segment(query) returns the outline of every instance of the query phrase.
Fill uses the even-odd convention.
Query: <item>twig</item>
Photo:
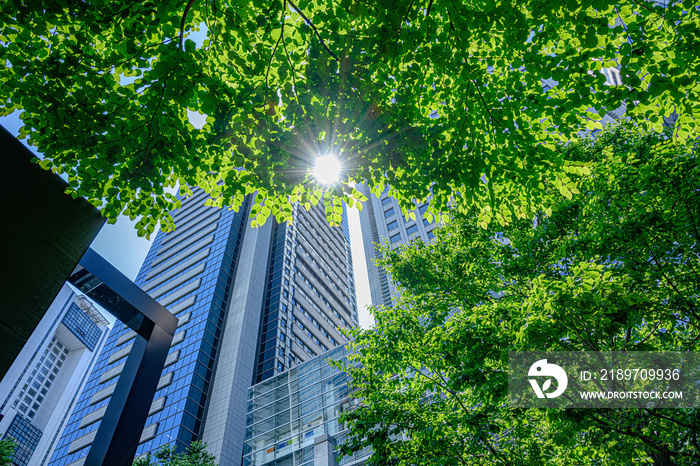
[[[267,96],[269,85],[268,79],[272,61],[273,59],[279,44],[283,37],[284,33],[284,24],[281,25],[280,35],[274,47],[269,60],[265,78],[266,85],[265,96],[265,103],[267,106]],[[285,9],[283,7],[282,14],[282,24],[286,21],[285,13]]]
[[[654,334],[654,333],[660,325],[662,321],[658,321],[656,325],[654,327],[645,338],[643,338],[639,343],[638,341],[637,345],[640,345],[644,343],[650,336]]]
[[[426,38],[429,42],[430,30],[429,25],[427,22],[428,17],[429,19],[430,12],[433,2],[433,0],[430,0],[430,1],[427,8],[425,18],[426,16]]]
[[[189,0],[183,13],[181,20],[181,28],[179,38],[179,50],[182,51],[183,47],[184,30],[187,16],[189,12],[195,1],[196,0]]]
[[[394,38],[398,36],[400,33],[404,24],[408,21],[408,17],[411,11],[412,5],[413,7],[414,0],[411,0],[411,2],[408,7],[403,19],[400,24],[398,29],[394,35],[387,41],[388,44],[392,42]],[[397,45],[398,43],[398,38],[397,40]]]
[[[340,61],[338,57],[332,52],[326,44],[322,37],[320,36],[319,32],[315,26],[304,14],[299,7],[294,4],[292,0],[287,0],[291,7],[295,9],[308,25],[311,26],[319,40],[322,45],[326,50],[336,61]]]
[[[677,33],[674,21],[659,13],[652,8],[651,8],[636,0],[631,0],[632,2],[649,11],[655,14],[663,19],[673,25],[673,28]]]
[[[505,129],[501,123],[493,117],[493,116],[481,92],[478,87],[478,86],[474,79],[470,80],[474,85],[474,86],[477,91],[486,110],[492,122],[496,123],[503,129]]]
[[[290,57],[288,51],[286,47],[286,42],[283,38],[282,43],[286,57],[290,67],[290,70],[294,87],[294,95],[296,99],[298,105],[302,112],[303,117],[307,125],[307,126],[311,126],[306,114],[305,108],[301,104],[298,97],[298,90],[296,82],[295,69]],[[283,20],[281,30],[281,37],[284,37],[284,28],[286,21],[286,16]],[[289,0],[284,1],[283,11],[286,11]]]

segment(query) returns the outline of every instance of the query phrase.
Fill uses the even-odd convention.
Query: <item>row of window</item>
[[[316,353],[312,350],[298,337],[296,337],[293,341],[303,349],[311,356],[316,356]]]
[[[296,324],[302,331],[304,333],[320,348],[321,348],[322,352],[325,352],[329,349],[308,329],[307,329],[303,323],[292,314],[293,324]]]
[[[413,225],[408,226],[406,230],[408,236],[410,236],[418,232],[418,228],[416,224],[411,224]],[[392,244],[398,242],[402,239],[401,234],[400,232],[395,235],[391,236],[390,239]]]
[[[291,315],[292,325],[297,324],[301,330],[311,338],[317,346],[321,348],[323,352],[327,351],[328,349],[311,331],[307,329],[303,322],[293,313]],[[320,330],[335,344],[335,343],[310,315],[309,316],[307,312],[306,317]]]
[[[315,244],[319,247],[318,251],[328,251],[329,249],[326,245],[322,245],[316,238],[303,224],[299,223],[298,228],[301,231],[305,233],[304,238],[308,241]],[[342,270],[344,267],[335,259],[340,255],[332,253],[330,253],[326,256],[328,256],[334,264],[335,267],[329,267],[330,271],[331,270],[337,269]]]
[[[348,306],[343,305],[342,301],[335,295],[333,293],[330,288],[326,285],[306,262],[303,257],[302,259],[300,256],[299,261],[304,265],[305,271],[310,276],[316,280],[320,285],[327,292],[327,296],[331,297],[338,305],[338,307],[346,313],[350,315],[350,308],[352,304],[348,298],[338,290],[339,294],[347,301]],[[323,296],[319,296],[329,308],[334,308]],[[304,276],[303,272],[301,275]]]
[[[330,254],[333,255],[340,252],[339,246],[332,241],[324,232],[322,233],[310,223],[306,224],[303,222],[299,222],[298,224],[300,228],[306,232],[309,236],[315,240],[319,238],[325,243],[322,246],[317,240],[316,242],[321,248],[322,250],[329,251]]]
[[[426,218],[422,217],[427,210],[429,204],[423,204],[417,207],[422,219],[423,225],[427,227],[431,224]],[[417,233],[418,232],[418,228],[417,224],[413,223],[406,227],[406,232],[409,237]],[[398,229],[399,223],[398,219],[387,223],[387,228],[389,232]],[[390,242],[393,244],[398,243],[402,238],[401,232],[398,232],[390,237]],[[435,236],[432,230],[427,232],[428,238],[431,239]],[[390,215],[387,215],[387,210],[384,215],[388,217],[393,215],[393,207]],[[387,205],[384,201],[390,200],[390,198],[385,198],[382,202],[383,205]]]
[[[31,419],[33,419],[49,389],[54,381],[68,354],[69,350],[54,336],[33,370],[13,404],[14,408],[19,404],[19,411],[25,414]]]
[[[17,415],[12,421],[6,433],[5,438],[13,438],[16,442],[16,447],[13,456],[12,464],[18,466],[26,466],[34,452],[43,433],[20,415]]]
[[[319,256],[319,258],[324,265],[328,268],[335,278],[335,281],[329,276],[323,268],[321,268],[317,262],[311,255],[302,245],[298,245],[298,249],[302,251],[311,261],[321,273],[328,281],[340,294],[348,303],[352,302],[350,300],[340,288],[338,287],[337,282],[341,282],[341,279],[322,257]],[[348,287],[345,287],[348,292],[350,291]]]
[[[294,341],[293,337],[290,341],[289,346],[290,350],[287,355],[287,361],[288,367],[292,367],[295,363],[296,364],[303,362],[291,349]],[[285,345],[281,345],[278,349],[279,355],[283,360],[285,356],[285,352],[283,346]],[[284,342],[286,338],[284,333],[282,333],[280,339]],[[281,371],[285,370],[284,369],[284,365],[278,362],[278,366],[281,364],[282,369],[277,368]]]
[[[297,287],[296,292],[300,293],[306,300],[318,313],[324,320],[334,328],[337,327],[336,323],[331,320],[326,314],[323,310],[321,310],[305,292],[303,289]],[[347,326],[347,325],[341,316],[333,309],[331,309],[336,317]],[[301,306],[296,300],[292,299],[292,304],[296,307],[301,308]],[[348,341],[343,334],[339,335],[346,341]]]
[[[339,345],[332,336],[326,331],[324,327],[320,325],[317,321],[305,308],[301,306],[298,302],[294,301],[296,308],[323,334],[325,338],[326,338],[335,346]],[[292,321],[296,320],[294,314],[292,314]]]
[[[327,222],[324,218],[322,222],[318,217],[312,215],[306,215],[311,219],[313,219],[314,223],[325,232],[328,236],[334,243],[339,250],[344,250],[344,242],[334,234],[333,228],[329,227]],[[313,226],[309,225],[312,229],[316,232],[316,230]]]
[[[418,210],[421,216],[425,215],[428,208],[428,204],[426,203],[418,206]],[[394,206],[384,211],[385,218],[389,218],[395,214]],[[382,199],[382,206],[384,207],[390,204],[392,198],[386,198]]]
[[[328,302],[318,291],[315,287],[303,274],[299,274],[300,277],[317,296],[333,313],[341,322],[343,327],[350,327],[345,320]],[[319,309],[318,310],[319,312],[323,312]],[[308,301],[312,302],[311,300],[307,299]]]

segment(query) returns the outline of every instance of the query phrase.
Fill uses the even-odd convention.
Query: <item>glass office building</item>
[[[203,440],[221,464],[239,465],[242,455],[247,389],[257,380],[264,380],[346,342],[336,327],[348,328],[358,323],[347,223],[338,228],[330,228],[318,207],[308,212],[295,205],[293,225],[278,224],[271,219],[258,229],[248,227],[251,204],[249,197],[238,213],[202,205],[209,196],[197,188],[173,214],[176,230],[156,236],[135,282],[178,318],[179,322],[137,450],[137,456],[158,450],[162,445],[173,444],[182,449],[195,440]],[[78,466],[84,462],[132,345],[135,333],[118,321],[89,379],[53,456],[51,465]],[[304,324],[291,324],[306,319]]]
[[[174,441],[185,446],[199,435],[207,397],[237,256],[247,217],[243,208],[239,213],[206,207],[201,204],[206,197],[201,190],[183,202],[182,208],[173,213],[177,228],[175,232],[156,236],[135,282],[177,317],[179,322],[136,454],[153,450]],[[81,464],[91,445],[132,345],[136,334],[121,322],[117,321],[72,415],[53,457],[52,465]]]
[[[333,466],[333,461],[326,453],[332,453],[336,462],[338,455],[337,446],[344,442],[348,430],[339,421],[339,414],[355,405],[348,384],[348,375],[332,367],[328,362],[333,359],[347,365],[348,350],[346,346],[341,346],[250,388],[248,394],[243,466]],[[369,450],[365,449],[339,461],[339,466],[362,465],[369,456]]]

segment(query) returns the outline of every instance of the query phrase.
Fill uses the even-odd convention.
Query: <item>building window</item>
[[[392,244],[395,243],[396,243],[401,240],[401,237],[400,232],[399,234],[395,235],[390,238]]]
[[[394,211],[393,207],[384,212],[385,214],[385,218],[388,218],[394,215]]]
[[[37,446],[41,437],[42,432],[35,427],[27,420],[21,416],[15,416],[6,433],[5,438],[9,437],[15,439],[17,445],[12,464],[19,466],[28,466],[29,460]],[[30,411],[29,417],[33,418],[35,413]]]
[[[91,321],[89,317],[74,303],[72,303],[62,322],[90,351],[94,350],[102,333],[99,327]],[[52,362],[55,358],[52,353],[48,356]]]
[[[434,234],[432,230],[430,231],[428,231],[427,234],[428,238],[432,240],[434,238]]]
[[[417,232],[418,230],[418,228],[416,224],[414,224],[409,226],[408,225],[406,232],[407,230],[407,235],[409,235],[409,236]]]
[[[391,231],[397,228],[398,226],[398,222],[395,220],[387,224],[388,230],[389,231]]]
[[[421,215],[424,215],[427,210],[428,206],[428,204],[424,204],[419,207],[419,211]]]
[[[381,204],[382,202],[382,206],[386,206],[390,204],[391,202],[391,198],[387,197],[387,198],[382,199]]]
[[[602,71],[606,78],[606,84],[609,85],[614,85],[614,86],[622,84],[620,73],[618,69],[613,67],[614,68],[603,68]]]

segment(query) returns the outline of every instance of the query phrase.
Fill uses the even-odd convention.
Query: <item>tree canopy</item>
[[[352,431],[344,452],[371,446],[375,452],[368,465],[454,465],[509,464],[588,465],[623,464],[690,465],[700,462],[700,417],[695,409],[608,410],[586,409],[546,410],[514,408],[507,396],[508,351],[696,351],[700,349],[698,320],[700,309],[700,169],[694,147],[677,144],[658,135],[617,127],[597,139],[563,149],[564,157],[590,166],[591,174],[576,183],[581,195],[559,200],[550,213],[538,212],[534,220],[519,220],[503,227],[493,224],[484,230],[470,207],[453,210],[451,220],[428,246],[417,240],[399,249],[385,249],[385,266],[402,290],[396,307],[375,310],[376,329],[354,331],[357,367],[350,368],[360,406],[343,417]]]
[[[153,455],[149,454],[134,461],[133,466],[217,466],[215,457],[206,451],[206,444],[198,441],[189,445],[186,451],[178,453],[176,447],[171,445],[166,445],[161,448]]]
[[[20,109],[24,124],[21,133],[47,157],[40,165],[68,174],[71,192],[86,197],[112,221],[120,215],[145,216],[137,226],[142,234],[174,225],[168,212],[179,202],[163,188],[200,186],[217,198],[212,204],[239,208],[246,194],[258,192],[254,223],[269,217],[290,220],[293,202],[316,204],[322,198],[331,222],[340,223],[341,198],[352,205],[363,196],[349,186],[364,180],[378,193],[387,186],[405,211],[431,196],[431,212],[441,212],[455,194],[478,211],[483,222],[505,222],[528,216],[572,193],[573,179],[587,171],[555,148],[557,142],[575,140],[583,127],[595,128],[601,116],[624,105],[629,118],[660,131],[663,115],[679,114],[674,136],[696,138],[700,109],[698,9],[693,0],[671,1],[667,9],[645,0],[556,2],[546,0],[453,2],[444,0],[401,1],[297,0],[82,1],[6,0],[0,14],[0,116]],[[327,188],[307,176],[316,156],[335,152],[344,165],[343,184]],[[606,86],[602,68],[621,66],[621,85]],[[199,130],[189,122],[188,112],[206,115],[206,124]],[[201,46],[186,36],[199,29],[206,36]],[[557,82],[550,90],[542,85],[550,78]]]
[[[17,445],[13,438],[7,438],[9,439],[0,440],[0,465],[11,465]]]

